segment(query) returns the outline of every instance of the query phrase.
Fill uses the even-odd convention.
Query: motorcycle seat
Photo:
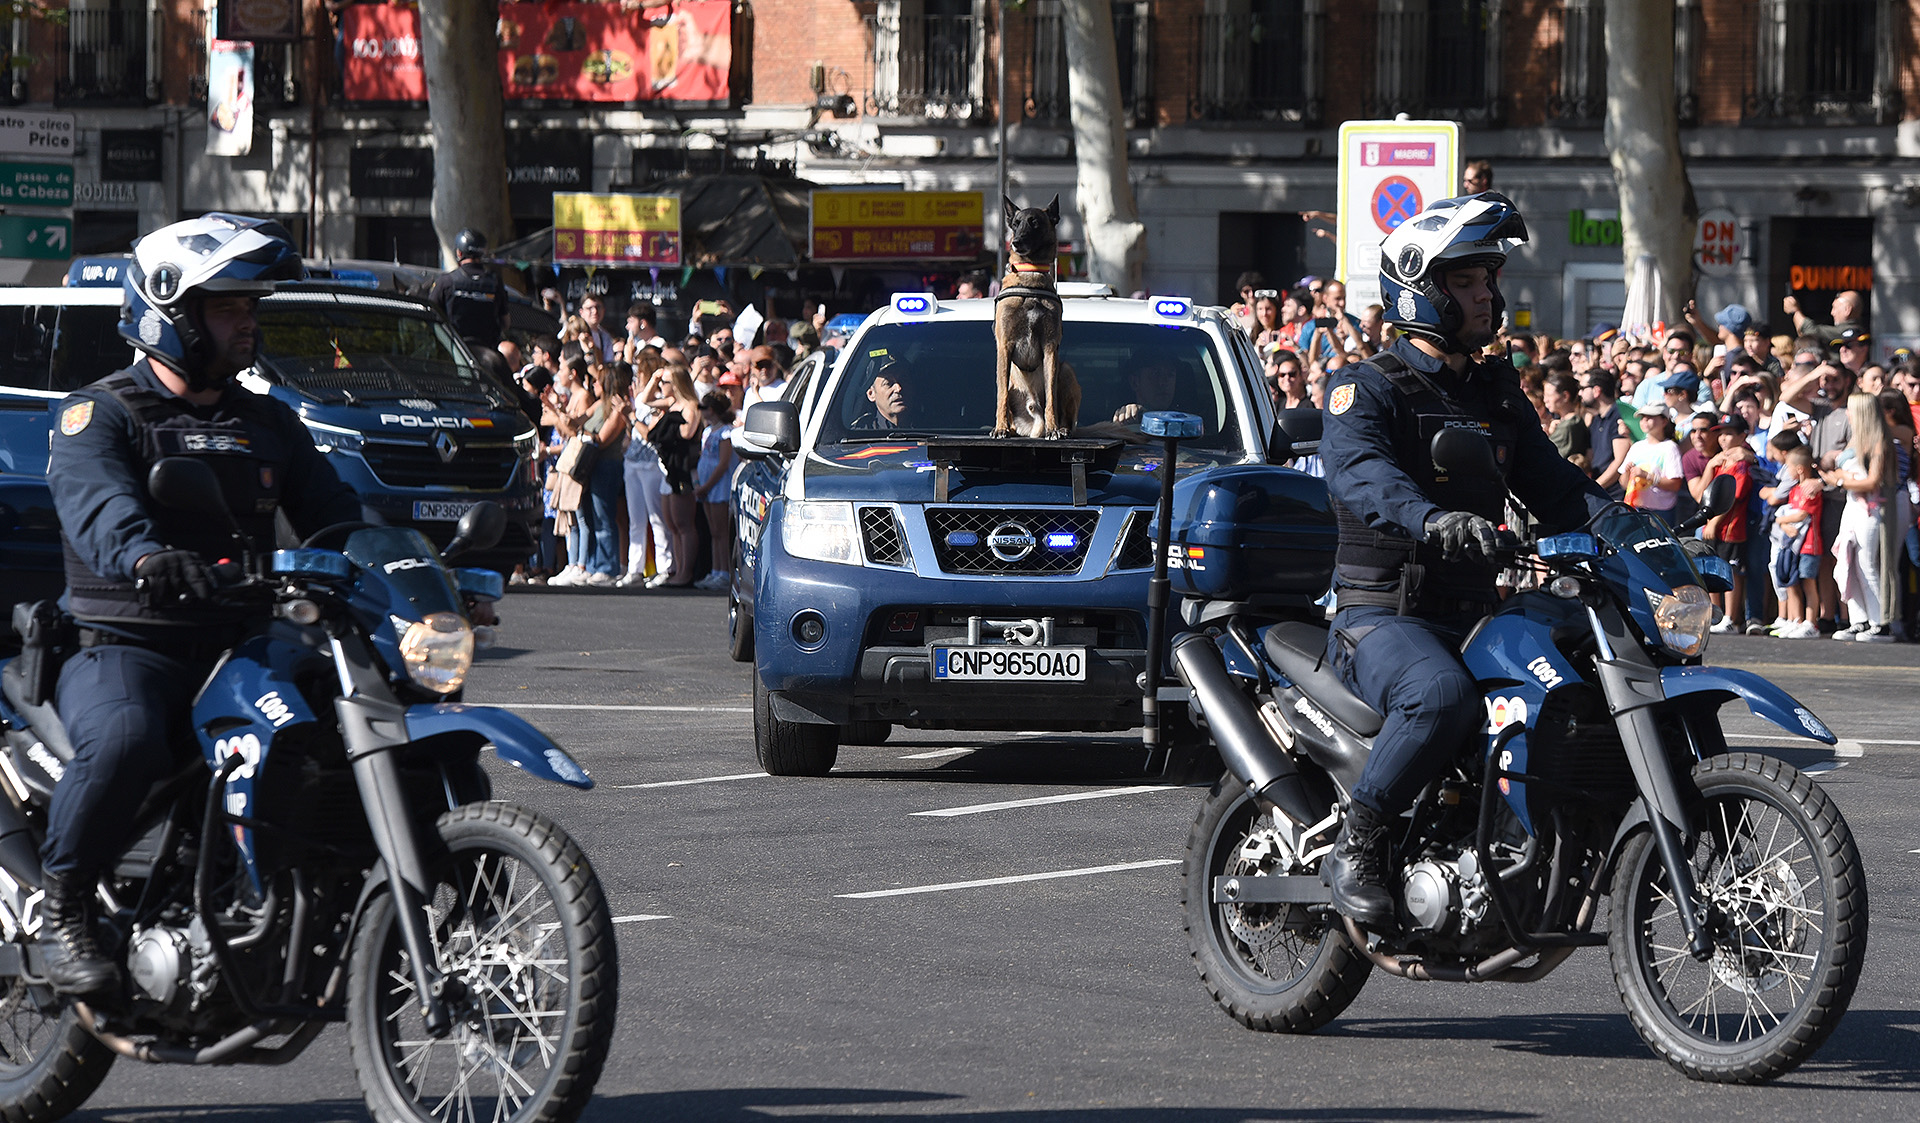
[[[32,706],[25,702],[28,686],[21,661],[16,659],[8,662],[0,673],[0,689],[10,706],[31,725],[33,732],[52,753],[63,762],[72,762],[75,754],[64,727],[51,701]]]
[[[1276,667],[1331,716],[1362,737],[1370,737],[1379,732],[1384,720],[1380,714],[1349,690],[1326,656],[1328,633],[1326,628],[1302,621],[1282,621],[1265,632],[1265,650]]]

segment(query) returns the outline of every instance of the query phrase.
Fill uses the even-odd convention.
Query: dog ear
[[[1048,206],[1045,212],[1050,221],[1057,225],[1060,217],[1060,203],[1058,194],[1056,194]]]
[[[1013,224],[1016,216],[1021,208],[1008,197],[1003,194],[1004,216],[1004,223],[1009,229]]]

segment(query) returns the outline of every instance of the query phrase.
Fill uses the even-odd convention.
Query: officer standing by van
[[[119,333],[143,354],[135,363],[74,393],[61,404],[52,438],[48,481],[61,525],[67,590],[62,602],[79,626],[79,651],[60,668],[55,706],[75,753],[52,797],[41,857],[45,892],[39,941],[48,981],[62,995],[114,993],[120,972],[95,941],[90,915],[94,884],[122,846],[134,812],[150,787],[177,769],[169,750],[184,730],[190,701],[247,618],[213,601],[216,559],[273,546],[275,513],[283,509],[298,534],[363,518],[358,498],[314,447],[309,431],[288,405],[233,385],[233,378],[253,365],[258,338],[257,299],[305,272],[285,229],[272,221],[215,213],[162,228],[137,241],[124,281]],[[211,468],[245,543],[219,521],[157,506],[145,486],[153,463],[170,456],[195,458]]]
[[[427,299],[440,308],[455,332],[476,348],[494,349],[505,335],[508,316],[508,294],[506,286],[486,261],[487,240],[484,234],[474,228],[465,228],[456,237],[457,266],[438,277],[429,290]]]

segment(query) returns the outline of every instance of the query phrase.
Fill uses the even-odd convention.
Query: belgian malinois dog
[[[1060,199],[1056,196],[1046,208],[1021,208],[1003,195],[1009,266],[996,299],[997,385],[995,436],[1017,435],[1055,439],[1066,437],[1076,423],[1081,394],[1073,368],[1060,359],[1063,307],[1054,280]]]

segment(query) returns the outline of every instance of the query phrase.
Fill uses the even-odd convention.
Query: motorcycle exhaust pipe
[[[1172,661],[1177,676],[1189,688],[1226,768],[1257,797],[1272,803],[1301,826],[1309,826],[1325,818],[1330,804],[1316,808],[1309,786],[1286,751],[1274,739],[1247,695],[1234,684],[1215,640],[1201,633],[1187,633],[1173,644]]]

